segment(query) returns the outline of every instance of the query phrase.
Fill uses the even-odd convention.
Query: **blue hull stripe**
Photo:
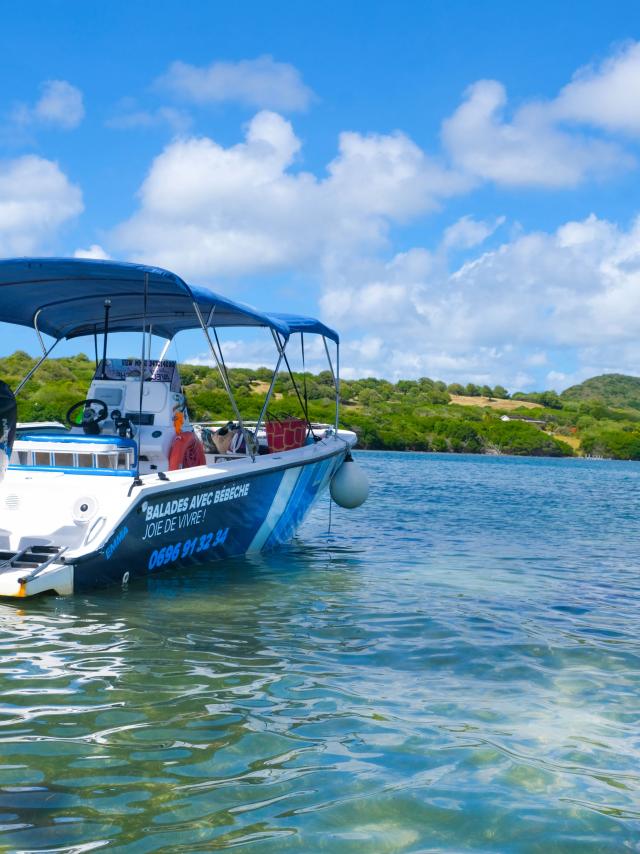
[[[332,473],[335,468],[336,461],[331,459],[303,469],[286,506],[265,545],[269,549],[290,540],[317,497],[328,480],[327,474]]]
[[[244,474],[222,484],[210,482],[180,486],[140,500],[129,512],[101,549],[74,562],[74,590],[81,592],[113,584],[121,584],[124,578],[144,576],[163,568],[179,570],[197,564],[271,548],[290,539],[335,470],[342,463],[343,455],[339,453],[327,459],[279,470]]]
[[[268,514],[266,518],[258,530],[247,551],[251,553],[259,551],[263,548],[286,509],[294,489],[302,474],[301,470],[292,468],[285,472]]]

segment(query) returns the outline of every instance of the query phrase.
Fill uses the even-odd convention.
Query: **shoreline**
[[[611,457],[582,455],[578,454],[562,456],[558,456],[538,454],[477,453],[466,451],[459,452],[447,451],[437,451],[414,449],[379,449],[363,448],[357,445],[353,449],[354,454],[364,453],[369,454],[418,454],[428,456],[437,456],[457,458],[468,457],[472,458],[515,459],[540,459],[560,461],[601,462],[626,463],[636,463],[640,460],[630,459],[622,459]]]

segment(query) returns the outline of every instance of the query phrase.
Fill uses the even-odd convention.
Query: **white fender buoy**
[[[368,496],[369,489],[368,478],[362,469],[353,459],[349,451],[343,463],[333,476],[330,485],[330,493],[333,500],[341,507],[351,509],[358,507],[364,503]]]

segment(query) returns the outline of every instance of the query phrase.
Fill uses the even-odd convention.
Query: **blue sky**
[[[640,112],[640,16],[637,3],[325,2],[321,4],[178,2],[25,2],[4,8],[0,60],[0,255],[93,255],[162,264],[188,279],[265,308],[318,314],[342,333],[346,375],[418,376],[504,384],[511,388],[562,387],[598,372],[638,372],[640,357],[640,227],[638,216]],[[255,364],[271,361],[259,342],[238,340],[230,343],[234,361]],[[34,345],[23,335],[2,331],[0,352]],[[188,338],[180,356],[203,359],[200,344]]]

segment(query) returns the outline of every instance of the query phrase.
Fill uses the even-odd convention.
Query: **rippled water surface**
[[[87,597],[0,605],[0,851],[196,852],[242,847],[253,852],[640,851],[640,468],[637,464],[400,454],[359,454],[372,482],[370,501],[357,512],[334,509],[330,534],[328,501],[320,502],[293,545],[264,557],[213,564],[188,575],[155,575],[146,584]]]

